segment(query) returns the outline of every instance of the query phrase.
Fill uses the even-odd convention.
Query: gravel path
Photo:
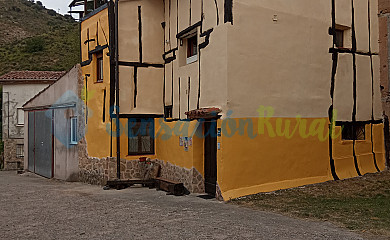
[[[213,200],[206,200],[194,195],[179,197],[169,196],[162,192],[145,188],[132,188],[119,191],[115,190],[104,191],[101,187],[87,185],[79,183],[69,183],[41,178],[31,174],[17,175],[13,172],[0,172],[0,239],[363,239],[361,236],[327,223],[294,219],[276,214],[252,210],[223,203]]]

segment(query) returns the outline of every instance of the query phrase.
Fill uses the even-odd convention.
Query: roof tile
[[[14,80],[53,80],[57,80],[63,76],[66,72],[64,71],[12,71],[8,73],[1,76],[0,77],[0,81],[8,81],[12,82]]]

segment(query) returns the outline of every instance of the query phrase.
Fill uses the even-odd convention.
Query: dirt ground
[[[364,239],[362,235],[337,227],[331,223],[291,218],[277,214],[264,212],[211,200],[206,200],[194,194],[182,197],[169,196],[164,192],[143,188],[132,188],[119,191],[115,190],[104,191],[101,187],[77,183],[69,183],[41,178],[31,174],[18,175],[13,172],[0,172],[0,239],[7,239]]]
[[[385,171],[380,173],[370,174],[360,177],[338,181],[331,181],[302,187],[259,194],[238,199],[230,202],[237,205],[244,206],[259,210],[276,212],[293,217],[307,218],[325,221],[329,221],[341,226],[357,232],[375,234],[377,238],[382,237],[386,239],[390,239],[390,171]]]

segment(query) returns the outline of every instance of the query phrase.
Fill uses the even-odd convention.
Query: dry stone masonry
[[[89,157],[85,149],[86,143],[84,138],[79,144],[79,181],[95,185],[105,185],[110,180],[115,180],[117,177],[117,163],[116,158],[97,158]],[[161,166],[160,177],[174,181],[183,183],[187,190],[193,193],[204,193],[204,179],[200,172],[194,168],[190,169],[179,167],[168,162],[157,159],[150,159],[151,164],[157,164]],[[121,159],[121,179],[140,179],[144,178],[147,171],[148,165],[144,162],[137,160],[129,160]]]

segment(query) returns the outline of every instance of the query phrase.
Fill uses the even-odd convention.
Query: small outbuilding
[[[22,107],[28,100],[57,80],[66,73],[65,72],[57,71],[12,71],[8,73],[0,76],[0,85],[2,85],[2,138],[4,146],[4,170],[18,170],[23,169],[24,148],[23,144],[24,134],[24,115]]]
[[[79,65],[76,65],[60,79],[39,93],[23,105],[26,130],[24,137],[25,154],[24,159],[24,165],[26,170],[48,178],[53,178],[70,181],[78,181],[78,150],[77,146],[80,138],[84,135],[84,104],[81,98],[83,89],[83,82]]]

